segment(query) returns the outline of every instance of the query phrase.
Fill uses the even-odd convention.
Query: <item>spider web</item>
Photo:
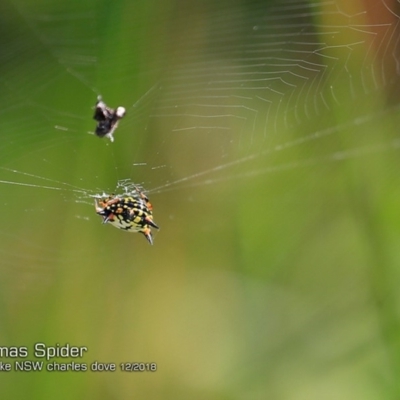
[[[389,0],[354,2],[337,1],[204,2],[138,3],[60,2],[21,0],[1,3],[1,103],[0,186],[4,218],[0,231],[1,268],[6,306],[17,307],[20,293],[33,294],[62,280],[68,267],[74,273],[89,264],[105,270],[113,263],[135,265],[133,275],[158,263],[159,259],[180,260],[169,249],[184,253],[181,241],[191,248],[205,246],[213,255],[211,264],[229,270],[235,257],[227,249],[241,242],[243,254],[268,246],[276,248],[268,262],[279,266],[288,247],[301,241],[302,227],[313,209],[336,195],[324,183],[343,179],[341,167],[353,177],[354,170],[388,161],[385,170],[395,174],[400,143],[398,133],[400,58],[399,28],[400,4]],[[95,213],[93,198],[136,185],[143,186],[154,207],[154,219],[161,229],[150,252],[144,240],[102,225]],[[110,107],[124,106],[128,111],[116,131],[114,144],[94,136],[93,107],[99,94]],[[208,264],[207,258],[190,259],[196,267]],[[159,248],[157,261],[149,255]],[[271,239],[271,223],[278,238]],[[287,231],[287,248],[281,240]],[[291,213],[295,207],[303,217]],[[254,228],[258,240],[249,234]],[[251,270],[251,276],[264,274]]]
[[[315,3],[288,1],[279,3],[244,5],[239,3],[234,7],[214,6],[192,17],[197,24],[207,14],[207,27],[189,30],[187,38],[179,38],[181,26],[170,28],[168,37],[162,39],[168,49],[178,44],[167,61],[149,57],[144,49],[143,30],[138,29],[138,36],[128,56],[117,49],[131,37],[121,35],[112,45],[102,32],[102,20],[91,2],[81,9],[74,5],[51,7],[45,2],[33,10],[28,3],[20,2],[3,6],[6,15],[11,15],[14,26],[4,27],[3,84],[4,97],[3,112],[15,118],[7,118],[3,127],[7,140],[2,149],[2,159],[9,172],[21,157],[17,150],[31,143],[32,149],[25,147],[22,158],[37,152],[51,156],[53,148],[85,140],[84,134],[94,131],[88,105],[83,109],[81,98],[63,102],[58,93],[63,84],[68,84],[93,104],[94,94],[118,93],[117,88],[128,86],[118,98],[105,101],[133,103],[121,131],[131,131],[127,135],[139,137],[128,165],[147,166],[146,182],[153,193],[201,180],[196,184],[210,183],[218,172],[286,149],[333,134],[341,129],[366,123],[382,114],[364,114],[362,105],[359,114],[343,124],[330,119],[334,105],[369,101],[383,87],[395,92],[399,68],[396,3],[380,2],[371,9],[333,2]],[[175,156],[177,161],[187,158],[187,149],[200,142],[204,148],[196,149],[200,157],[215,152],[201,169],[195,162],[180,173],[168,166],[162,148],[176,141]],[[145,140],[151,141],[149,128],[157,130],[154,156],[142,161],[140,147]],[[38,159],[30,171],[15,171],[27,177],[34,167],[47,169],[49,160]],[[114,159],[110,168],[124,170],[125,160]],[[304,136],[292,139],[292,130],[304,125]],[[146,68],[144,72],[135,64],[140,56],[146,59]],[[20,75],[13,68],[18,61],[27,69]],[[166,23],[169,16],[166,11],[155,17]],[[222,179],[236,178],[237,174],[229,171]],[[84,192],[91,182],[82,184]],[[115,7],[117,16],[123,7]],[[42,179],[47,179],[45,174],[37,174]],[[53,105],[55,96],[60,105]],[[134,175],[131,168],[125,175]],[[18,182],[29,184],[29,179]],[[102,47],[109,46],[107,54]],[[136,69],[140,75],[135,79]]]

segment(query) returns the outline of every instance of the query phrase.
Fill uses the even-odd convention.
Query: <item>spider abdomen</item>
[[[152,245],[153,243],[151,227],[158,229],[160,228],[154,223],[152,213],[152,206],[148,199],[141,191],[137,196],[125,196],[121,197],[117,196],[110,196],[107,198],[96,201],[96,212],[103,217],[103,223],[108,223],[119,229],[129,232],[141,232]]]

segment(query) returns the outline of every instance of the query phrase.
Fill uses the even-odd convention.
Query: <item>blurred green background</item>
[[[114,372],[0,372],[0,394],[4,399],[206,399],[215,400],[308,399],[398,399],[400,395],[399,287],[400,281],[400,182],[399,171],[398,33],[395,3],[290,2],[212,1],[36,1],[4,1],[0,6],[0,68],[1,100],[0,188],[3,211],[0,228],[0,347],[27,346],[32,358],[34,342],[69,344],[89,347],[84,359],[57,362],[157,362],[158,372]],[[144,185],[154,206],[154,219],[161,228],[152,247],[140,235],[130,235],[106,225],[95,215],[92,193],[113,192],[118,180],[128,178]],[[111,144],[86,133],[94,130],[93,106],[99,93],[110,106],[125,105],[128,110]],[[222,92],[227,98],[226,103],[215,103]]]

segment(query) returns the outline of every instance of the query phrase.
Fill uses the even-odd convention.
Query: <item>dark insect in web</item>
[[[101,96],[98,96],[95,108],[95,113],[93,117],[97,122],[97,124],[95,132],[98,137],[108,137],[113,143],[114,139],[113,134],[118,126],[119,120],[124,117],[126,111],[124,107],[119,106],[115,109],[108,107],[102,100]]]

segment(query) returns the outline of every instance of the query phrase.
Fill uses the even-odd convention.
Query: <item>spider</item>
[[[120,106],[115,109],[109,108],[102,100],[101,96],[98,96],[96,104],[96,109],[93,118],[98,122],[96,128],[95,132],[98,137],[108,137],[113,143],[114,139],[113,134],[116,129],[118,125],[119,120],[124,117],[126,111],[125,108]]]
[[[130,232],[139,232],[143,234],[151,245],[153,242],[153,237],[151,231],[151,227],[158,229],[160,228],[153,221],[152,210],[152,206],[147,196],[142,193],[139,189],[136,189],[136,194],[120,196],[116,195],[111,195],[107,198],[101,198],[98,203],[96,198],[95,205],[96,213],[103,217],[103,223],[109,223],[117,228]]]

